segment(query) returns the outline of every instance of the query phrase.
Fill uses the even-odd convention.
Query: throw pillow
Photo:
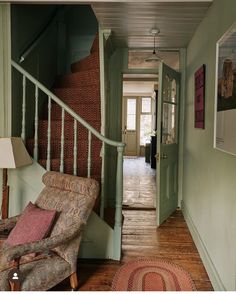
[[[54,220],[56,214],[56,210],[48,210],[42,209],[33,204],[30,201],[29,203],[21,215],[15,226],[10,233],[6,241],[6,243],[12,246],[40,240],[46,237],[49,233]]]

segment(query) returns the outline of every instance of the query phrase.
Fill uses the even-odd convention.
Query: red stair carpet
[[[196,291],[195,285],[188,272],[181,267],[171,262],[160,259],[140,259],[126,263],[120,268],[116,274],[113,280],[112,287],[112,291]]]
[[[71,71],[72,73],[58,77],[55,82],[53,92],[79,115],[97,130],[100,132],[101,124],[100,93],[99,48],[98,34],[93,43],[90,51],[90,55],[79,61],[71,65]],[[61,138],[61,109],[56,103],[52,102],[51,115],[51,170],[55,171],[59,171],[60,166]],[[65,117],[64,134],[65,138],[64,153],[64,173],[73,174],[73,160],[74,138],[74,119],[66,112]],[[77,167],[77,175],[87,177],[88,140],[88,132],[83,126],[78,123],[77,136],[78,141],[77,148],[78,152]],[[47,150],[47,129],[48,125],[47,116],[47,105],[45,105],[44,111],[40,117],[38,133],[39,159],[39,163],[46,168]],[[100,181],[101,173],[101,161],[100,152],[102,144],[96,137],[92,136],[92,144],[91,177]],[[28,139],[27,145],[29,151],[33,156],[34,139]]]

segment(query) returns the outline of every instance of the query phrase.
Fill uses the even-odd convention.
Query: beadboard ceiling
[[[204,17],[212,1],[187,1],[178,2],[176,1],[169,2],[165,1],[161,2],[157,1],[151,2],[145,1],[139,2],[93,2],[92,7],[95,14],[102,28],[107,29],[111,29],[114,43],[118,47],[141,48],[153,48],[153,38],[150,32],[151,28],[156,27],[160,29],[160,34],[158,35],[156,43],[158,48],[177,48],[186,47],[191,39],[196,29]]]

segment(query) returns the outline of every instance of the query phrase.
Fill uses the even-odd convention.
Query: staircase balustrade
[[[107,138],[101,134],[84,120],[84,119],[75,112],[66,104],[37,80],[14,61],[12,59],[12,67],[20,73],[22,74],[23,81],[22,85],[23,89],[22,118],[22,128],[21,137],[25,142],[26,136],[26,122],[25,118],[27,109],[26,104],[26,82],[30,81],[35,86],[35,111],[34,124],[35,128],[34,141],[34,160],[38,161],[39,148],[38,135],[39,117],[38,110],[39,90],[48,96],[48,117],[47,140],[47,151],[46,168],[49,172],[51,168],[51,115],[52,101],[61,107],[61,118],[60,159],[60,172],[64,172],[64,156],[65,136],[64,132],[65,122],[65,113],[71,115],[74,120],[74,133],[73,156],[73,174],[77,176],[77,165],[78,153],[77,146],[78,138],[77,136],[78,122],[88,130],[88,147],[87,170],[87,177],[91,177],[92,155],[92,134],[102,142],[102,159],[104,162],[104,151],[105,144],[115,147],[117,150],[117,161],[116,184],[116,205],[115,218],[113,259],[119,260],[121,255],[121,239],[122,217],[123,182],[123,154],[125,143],[114,141]],[[100,212],[102,219],[104,214],[104,200],[102,197]],[[104,172],[102,168],[102,184],[104,181]],[[100,191],[102,195],[105,191]]]

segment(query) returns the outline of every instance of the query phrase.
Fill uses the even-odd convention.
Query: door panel
[[[124,98],[124,120],[123,137],[123,141],[126,145],[124,155],[129,156],[137,156],[137,98]]]
[[[179,95],[180,91],[180,74],[162,63],[159,70],[159,92],[158,101],[157,146],[157,203],[159,204],[157,207],[157,223],[159,225],[171,215],[177,207],[178,203],[178,128]]]

